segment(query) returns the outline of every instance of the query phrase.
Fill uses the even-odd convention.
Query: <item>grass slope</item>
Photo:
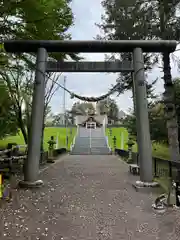
[[[122,148],[123,146],[124,151],[128,149],[127,143],[128,139],[128,132],[125,128],[121,127],[117,128],[112,128],[112,136],[110,136],[109,132],[109,128],[106,129],[106,135],[108,136],[109,144],[113,149],[113,138],[115,135],[117,140],[116,147],[118,148]],[[49,128],[45,128],[44,133],[44,148],[48,150],[48,145],[47,143],[51,136],[54,136],[55,141],[58,135],[58,142],[59,147],[64,147],[66,144],[66,128],[50,127]],[[158,144],[154,144],[153,147],[153,156],[156,157],[167,159],[169,158],[169,152],[167,146],[165,146]],[[0,147],[6,147],[8,143],[12,142],[21,145],[25,144],[24,141],[21,131],[18,135],[14,136],[10,136],[4,139],[0,140]],[[70,129],[67,129],[69,140],[68,148],[70,148],[70,146],[76,132],[76,128],[72,128],[72,136],[70,136]],[[133,152],[137,152],[137,144],[135,144],[133,148]]]
[[[109,133],[109,129],[106,129],[106,134],[108,137],[109,144],[113,150],[114,147],[113,144],[113,137],[116,136],[117,142],[117,148],[123,149],[126,150],[128,149],[127,143],[128,141],[128,131],[124,128],[120,127],[118,128],[112,128],[112,135],[111,137]],[[169,159],[169,152],[168,147],[160,144],[153,144],[152,151],[154,157],[156,157],[164,159]],[[168,175],[170,174],[166,174],[163,178],[163,175],[156,179],[155,180],[160,183],[165,192],[168,192],[169,180]],[[163,162],[158,162],[158,168],[161,169],[169,171],[169,169],[168,165]],[[137,144],[135,144],[132,151],[137,152]]]
[[[48,148],[48,143],[47,143],[50,139],[51,136],[54,136],[55,141],[58,135],[58,147],[64,147],[66,144],[66,128],[50,127],[49,128],[45,128],[44,133],[44,147],[46,151]],[[0,147],[6,147],[8,143],[16,143],[20,145],[25,145],[22,133],[20,132],[18,135],[14,136],[8,136],[7,138],[0,140]],[[69,137],[68,150],[70,147],[71,143],[73,140],[74,136],[76,133],[76,128],[72,128],[72,137],[70,134],[70,129],[67,129],[67,132]]]
[[[114,148],[113,143],[113,137],[116,136],[117,141],[116,145],[118,145],[115,147],[122,149],[122,145],[123,147],[123,149],[126,150],[128,149],[127,143],[128,141],[128,132],[125,128],[121,127],[117,128],[111,128],[112,130],[112,136],[110,136],[109,128],[106,129],[106,134],[108,137],[109,145],[113,148]],[[152,150],[154,158],[155,157],[157,157],[165,159],[169,159],[169,151],[167,146],[160,144],[153,144]],[[137,152],[137,145],[136,143],[133,147],[133,151],[136,152]]]

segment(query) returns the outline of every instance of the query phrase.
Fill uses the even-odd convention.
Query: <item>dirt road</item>
[[[21,190],[19,193],[19,201],[15,199],[0,211],[1,215],[0,228],[0,240],[23,240],[27,239],[32,240],[52,240],[71,240],[75,239],[80,240],[122,240],[126,239],[133,240],[153,240],[155,239],[170,240],[180,239],[180,211],[174,210],[162,215],[157,215],[153,212],[151,207],[153,199],[151,195],[136,192],[131,185],[132,178],[128,173],[127,165],[119,160],[114,156],[70,156],[68,155],[63,157],[62,161],[50,167],[40,174],[41,179],[43,179],[45,184],[41,189],[35,190]]]

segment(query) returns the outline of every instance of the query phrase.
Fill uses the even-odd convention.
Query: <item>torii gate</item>
[[[30,187],[37,187],[43,185],[42,181],[38,180],[39,170],[40,148],[41,142],[44,106],[45,84],[45,73],[48,72],[123,72],[134,72],[134,85],[136,100],[136,114],[138,122],[137,126],[138,138],[138,146],[140,158],[140,180],[144,182],[152,182],[153,178],[152,167],[152,153],[149,126],[148,114],[144,68],[143,52],[166,52],[170,53],[174,51],[177,45],[176,41],[158,40],[128,40],[106,41],[70,41],[28,40],[10,40],[4,42],[4,47],[7,52],[14,53],[37,53],[36,72],[34,87],[32,110],[31,130],[30,134],[28,152],[28,156],[25,164],[24,181],[21,182],[21,186]],[[65,62],[61,63],[51,62],[47,62],[48,52],[76,53],[81,52],[88,53],[131,52],[133,53],[133,67],[129,61],[125,63],[119,62]]]

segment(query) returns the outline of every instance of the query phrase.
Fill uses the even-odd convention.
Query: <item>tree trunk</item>
[[[28,135],[23,121],[21,109],[19,107],[18,112],[18,123],[19,127],[21,130],[25,143],[26,144],[28,144]]]
[[[178,120],[178,136],[179,148],[180,150],[180,116],[179,115],[177,116]]]
[[[172,80],[170,62],[170,53],[166,51],[167,52],[163,52],[163,60],[164,66],[163,64],[164,80],[164,86],[165,90],[164,94],[165,112],[167,124],[168,135],[168,139],[170,154],[170,159],[175,161],[180,160],[179,157],[179,150],[178,131],[178,127],[176,110],[175,103],[175,93],[173,84]],[[159,1],[158,4],[159,4],[160,22],[160,29],[162,34],[161,38],[165,40],[170,38],[168,36],[168,31],[166,30],[167,22],[168,10],[169,12],[168,2]]]
[[[178,127],[176,110],[175,103],[174,104],[175,100],[174,88],[171,75],[170,60],[169,52],[165,52],[163,53],[164,69],[164,82],[165,82],[164,86],[165,90],[164,95],[164,100],[166,111],[165,110],[167,122],[168,136],[168,140],[170,152],[170,156],[171,160],[176,161],[180,160],[179,157],[179,150],[178,131]]]

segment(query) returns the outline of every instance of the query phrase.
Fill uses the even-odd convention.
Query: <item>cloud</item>
[[[73,40],[92,40],[100,33],[98,28],[95,23],[101,23],[101,14],[103,13],[103,9],[101,5],[101,0],[91,0],[90,2],[83,0],[73,0],[71,4],[72,9],[75,17],[74,25],[69,31],[71,32]],[[85,96],[98,96],[103,94],[107,92],[116,81],[117,74],[95,73],[63,73],[60,77],[60,82],[63,83],[63,76],[67,76],[67,82],[66,87],[70,90],[78,94]],[[129,91],[117,98],[115,94],[112,98],[115,98],[118,105],[121,110],[126,111],[133,106],[132,100],[131,96],[132,96],[131,92]],[[51,103],[53,112],[55,113],[63,111],[63,91],[61,88],[54,96]],[[150,81],[155,80],[158,76],[159,80],[156,86],[156,93],[163,93],[163,80],[161,79],[162,75],[160,69],[155,67],[148,77]],[[104,54],[92,53],[93,54],[83,54],[82,55],[86,61],[104,61]],[[70,108],[75,100],[70,99],[69,94],[66,94],[66,108]],[[171,61],[172,69],[172,77],[178,76],[178,72],[176,71],[176,67],[173,61]],[[180,56],[179,52],[176,52],[176,56]]]

